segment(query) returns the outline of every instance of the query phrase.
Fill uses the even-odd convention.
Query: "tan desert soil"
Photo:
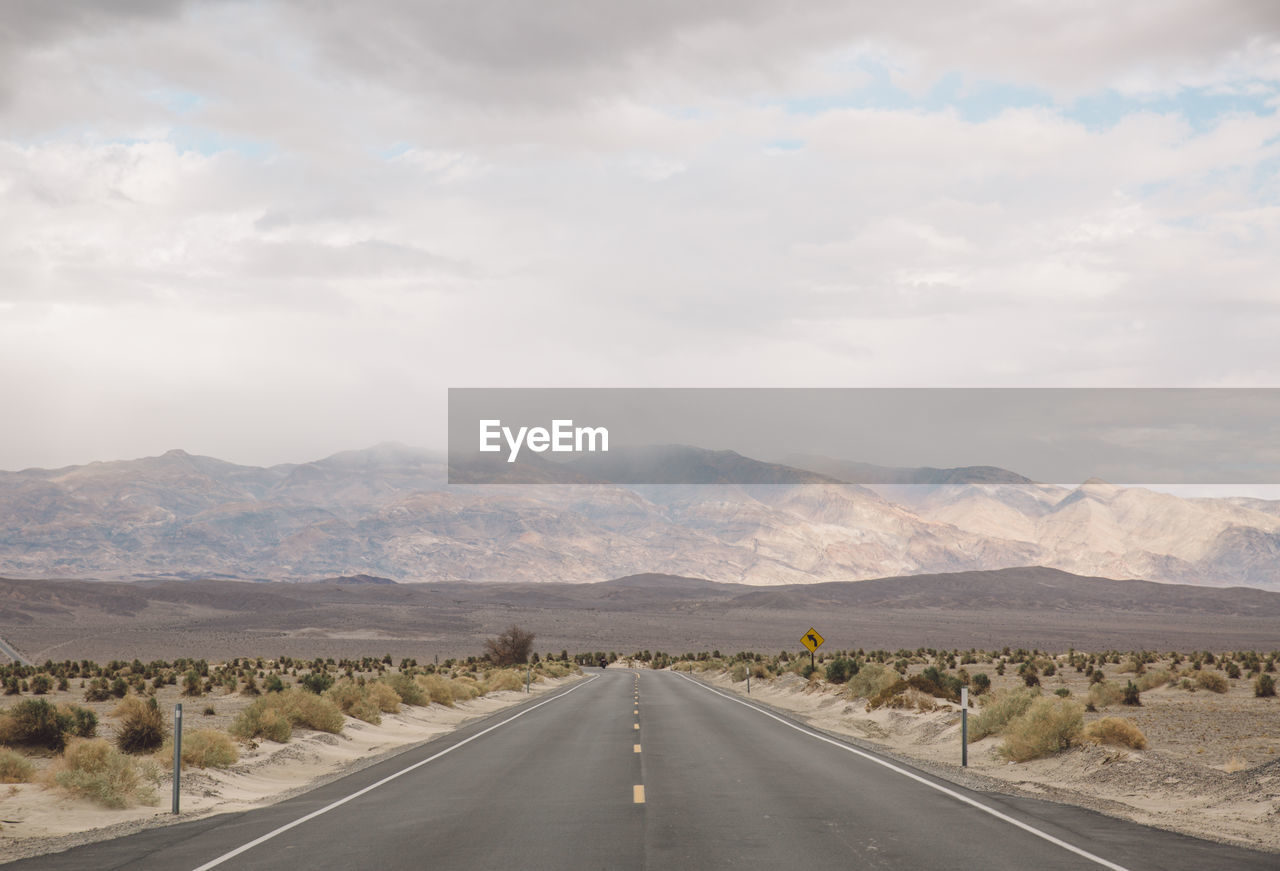
[[[347,717],[341,735],[298,729],[286,745],[268,741],[242,750],[239,762],[225,770],[187,768],[182,775],[182,814],[169,814],[172,778],[166,774],[156,787],[158,804],[111,810],[36,783],[0,786],[0,864],[117,837],[151,827],[169,825],[220,813],[236,812],[276,803],[436,739],[473,720],[529,699],[523,692],[497,692],[448,707],[435,704],[417,707],[404,706],[398,714],[383,714],[380,726]],[[235,693],[198,699],[181,699],[184,703],[184,731],[209,726],[224,729],[252,699]],[[80,689],[67,692],[48,694],[52,702],[70,701],[93,709],[99,714],[99,736],[114,739],[114,722],[108,715],[117,702],[85,703]],[[544,678],[532,685],[532,694],[542,694],[581,678],[574,676],[558,679]],[[167,711],[179,699],[177,687],[165,687],[156,696]],[[42,772],[53,760],[51,756],[31,758]],[[199,713],[208,705],[218,713],[207,718]]]
[[[752,680],[749,699],[798,718],[818,729],[849,739],[963,785],[1072,804],[1160,828],[1260,850],[1280,851],[1280,700],[1254,698],[1251,680],[1235,680],[1227,694],[1167,688],[1143,692],[1141,708],[1116,705],[1084,716],[1086,724],[1105,715],[1134,719],[1149,740],[1144,751],[1086,744],[1049,758],[1014,764],[996,754],[1002,739],[992,736],[970,745],[968,770],[960,768],[960,706],[939,701],[939,710],[926,713],[896,709],[866,710],[866,699],[847,699],[842,688],[820,681],[812,685],[793,673],[770,680]],[[1079,699],[1088,691],[1083,674],[1060,674],[1042,679],[1045,692],[1066,686]],[[695,677],[746,697],[745,683],[735,683],[724,673],[707,672]],[[969,672],[988,671],[997,689],[1021,683],[1015,676],[998,677],[988,667],[969,665]],[[1107,666],[1108,679],[1122,682],[1130,676],[1114,674],[1115,666]]]

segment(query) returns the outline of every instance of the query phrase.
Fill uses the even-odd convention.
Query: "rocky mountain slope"
[[[196,577],[296,580],[365,574],[405,581],[593,581],[645,571],[704,577],[727,582],[777,585],[1038,565],[1105,577],[1280,588],[1280,512],[1274,502],[1233,499],[1188,499],[1091,480],[1074,489],[1040,485],[999,469],[894,470],[824,461],[814,470],[759,462],[734,453],[683,447],[646,449],[643,463],[676,462],[710,484],[627,486],[609,482],[619,469],[597,461],[564,472],[575,484],[447,486],[445,460],[429,452],[398,445],[382,445],[311,462],[257,469],[172,450],[163,456],[64,468],[0,473],[0,575],[95,578]],[[883,483],[850,483],[839,475],[854,474]]]

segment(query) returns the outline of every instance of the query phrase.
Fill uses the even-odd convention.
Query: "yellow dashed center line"
[[[634,730],[639,730],[640,727],[638,723],[634,724]]]
[[[641,744],[635,744],[634,747],[634,753],[641,753]]]
[[[640,804],[645,803],[645,787],[642,785],[635,785],[633,788],[633,803]]]

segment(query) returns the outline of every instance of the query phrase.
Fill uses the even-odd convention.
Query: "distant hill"
[[[1025,485],[1034,484],[1032,480],[1013,472],[993,466],[973,466],[941,469],[929,467],[910,468],[881,466],[814,455],[791,455],[786,458],[787,465],[816,472],[834,479],[854,484],[911,485],[943,486],[967,484],[1010,484]]]
[[[339,582],[265,584],[207,580],[123,582],[0,579],[0,610],[4,639],[31,660],[256,656],[382,656],[469,655],[481,651],[483,639],[515,623],[537,634],[537,651],[740,650],[799,650],[800,633],[815,625],[827,638],[827,649],[1010,645],[1054,649],[1272,649],[1280,614],[1280,593],[1244,588],[1212,589],[1194,586],[1082,577],[1041,566],[999,570],[888,577],[868,580],[764,588],[659,574],[643,574],[595,583],[496,583],[354,584]]]

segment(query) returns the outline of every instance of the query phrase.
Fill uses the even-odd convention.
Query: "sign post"
[[[962,736],[962,767],[967,767],[967,719],[968,697],[968,688],[966,687],[961,689],[961,724],[962,728],[961,732]]]
[[[180,798],[181,754],[182,720],[182,704],[178,702],[175,706],[174,717],[173,740],[174,751],[173,766],[172,807],[172,814],[179,814]]]
[[[811,669],[816,669],[816,651],[824,642],[824,638],[818,633],[816,629],[811,627],[804,635],[801,640],[802,644],[811,652]]]

